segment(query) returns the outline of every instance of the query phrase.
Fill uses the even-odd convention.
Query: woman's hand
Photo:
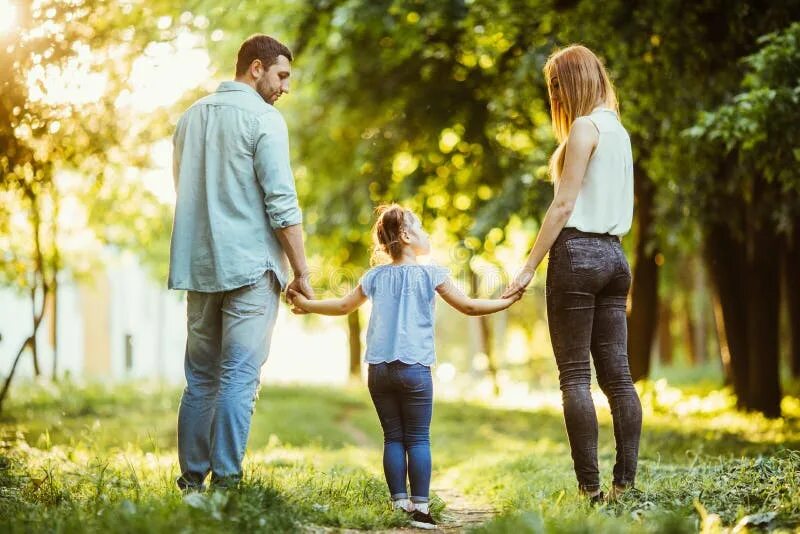
[[[506,288],[500,298],[509,298],[515,295],[519,295],[518,299],[521,298],[530,282],[532,281],[535,271],[525,268],[519,272],[515,278]]]

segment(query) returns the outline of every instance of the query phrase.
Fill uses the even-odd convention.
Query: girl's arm
[[[310,300],[300,293],[292,289],[288,289],[288,300],[293,306],[292,313],[299,313],[298,311],[328,315],[347,315],[356,309],[368,299],[360,284],[350,293],[344,297],[336,299]]]
[[[474,316],[485,315],[497,312],[505,309],[510,306],[522,296],[521,292],[516,292],[507,298],[493,299],[481,299],[471,298],[466,295],[448,278],[445,282],[436,287],[436,290],[443,299],[451,306],[457,310],[467,315]]]
[[[571,215],[580,190],[589,160],[599,138],[599,133],[589,118],[581,117],[574,121],[567,140],[564,167],[560,177],[554,199],[546,213],[533,247],[521,271],[503,292],[502,297],[508,297],[517,292],[523,292],[530,282],[537,267],[551,247]]]

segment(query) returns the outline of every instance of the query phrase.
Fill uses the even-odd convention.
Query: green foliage
[[[786,232],[791,226],[792,219],[800,214],[800,173],[796,170],[800,157],[800,134],[796,122],[800,107],[800,23],[795,22],[783,31],[769,34],[759,39],[760,49],[742,60],[742,65],[747,69],[741,81],[741,92],[730,98],[727,103],[701,115],[696,125],[687,130],[687,137],[708,145],[706,151],[715,151],[723,157],[733,158],[740,170],[732,175],[732,183],[712,186],[706,194],[715,194],[718,189],[731,189],[743,192],[746,198],[754,180],[763,180],[774,185],[774,194],[755,208],[767,212],[763,217],[780,232]]]
[[[156,271],[163,271],[164,232],[168,230],[169,221],[162,205],[138,183],[126,183],[127,193],[112,191],[127,169],[150,166],[150,143],[166,134],[163,117],[156,113],[151,124],[120,103],[120,98],[130,93],[129,77],[134,62],[150,42],[176,37],[168,31],[158,29],[156,21],[164,6],[131,1],[120,8],[117,3],[104,0],[77,3],[56,0],[19,4],[19,26],[0,37],[0,195],[3,207],[0,211],[0,241],[3,251],[0,261],[0,282],[22,289],[37,287],[44,278],[44,289],[62,268],[76,276],[95,271],[99,253],[85,238],[86,230],[94,230],[99,238],[107,237],[102,230],[109,219],[140,232],[136,238],[111,240],[140,252]],[[98,214],[103,201],[112,196],[127,203],[124,210],[115,205],[113,212]],[[65,187],[64,182],[77,182],[81,185]],[[71,217],[62,217],[64,208],[70,210]],[[157,246],[160,250],[155,256],[148,251]],[[78,248],[69,244],[80,241]]]

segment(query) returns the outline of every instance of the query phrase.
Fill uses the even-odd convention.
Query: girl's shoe
[[[392,505],[393,509],[401,510],[405,512],[411,514],[414,510],[414,505],[411,500],[407,499],[400,499],[392,501]]]
[[[431,530],[436,529],[437,524],[430,514],[431,513],[424,513],[416,509],[411,516],[410,525],[422,529]]]

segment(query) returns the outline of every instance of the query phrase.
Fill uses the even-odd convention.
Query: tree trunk
[[[58,275],[60,271],[61,261],[59,249],[58,232],[58,221],[60,209],[60,205],[57,188],[54,184],[51,190],[51,195],[54,209],[53,218],[51,225],[51,236],[53,251],[53,258],[51,288],[51,332],[52,356],[52,381],[58,381]]]
[[[21,346],[14,360],[10,371],[4,382],[2,390],[0,390],[0,413],[2,413],[2,409],[12,381],[18,364],[26,348],[30,347],[33,339],[35,338],[36,332],[34,330],[34,334],[25,340]]]
[[[361,375],[361,328],[358,308],[347,316],[349,339],[349,376],[353,379],[359,379]]]
[[[698,321],[699,315],[695,308],[695,297],[697,289],[697,269],[694,263],[693,258],[689,257],[682,261],[683,265],[680,271],[680,276],[684,286],[681,295],[681,302],[683,310],[683,321],[682,327],[685,333],[683,339],[687,357],[687,363],[694,365],[702,360],[700,344],[700,337]]]
[[[654,221],[653,212],[654,206],[655,186],[640,166],[636,165],[634,169],[635,188],[637,200],[637,208],[636,217],[638,229],[638,239],[635,249],[635,264],[633,274],[633,283],[631,291],[631,308],[628,320],[628,348],[631,374],[634,381],[648,377],[650,369],[651,351],[657,326],[658,292],[658,266],[656,262],[657,247],[654,241]]]
[[[800,378],[800,217],[797,217],[792,228],[792,234],[788,241],[784,258],[784,267],[785,285],[788,313],[788,321],[790,337],[790,367],[793,378]]]
[[[491,325],[489,322],[489,317],[485,315],[469,319],[478,322],[478,351],[487,357],[488,367],[487,369],[492,382],[494,396],[500,395],[500,388],[498,380],[498,367],[495,354],[493,349]],[[477,298],[479,281],[478,275],[468,266],[470,274],[470,293],[473,298]]]
[[[720,300],[717,291],[711,291],[712,309],[714,317],[714,326],[713,333],[715,334],[720,362],[723,370],[724,384],[728,386],[733,386],[733,375],[732,371],[730,350],[727,341],[727,337]]]
[[[695,335],[695,353],[695,364],[703,363],[708,360],[709,342],[709,310],[707,298],[708,290],[704,268],[696,256],[692,261],[693,285],[693,291],[692,305],[694,322],[693,323]]]
[[[671,303],[669,298],[662,298],[658,318],[658,353],[660,362],[665,365],[671,364],[673,360],[673,354],[674,348],[672,335],[670,329],[670,325],[672,318]]]
[[[38,286],[38,278],[37,273],[34,273],[33,284],[30,290],[31,311],[32,325],[34,334],[31,340],[31,353],[35,377],[39,377],[41,374],[38,355],[38,342],[35,334],[38,329],[37,320],[37,314],[36,297]],[[44,312],[45,306],[43,297],[42,309],[42,313]]]
[[[717,307],[717,316],[722,319],[717,329],[724,359],[726,351],[729,355],[731,383],[740,408],[748,407],[748,347],[747,304],[744,283],[746,272],[745,243],[734,238],[731,229],[723,224],[711,224],[708,229],[705,246],[706,260]]]
[[[780,417],[781,390],[779,376],[779,302],[780,268],[779,262],[765,260],[780,250],[780,240],[771,227],[764,224],[753,232],[751,252],[746,280],[748,289],[748,299],[739,304],[744,306],[748,312],[747,333],[749,363],[747,407],[758,411],[769,417]]]

